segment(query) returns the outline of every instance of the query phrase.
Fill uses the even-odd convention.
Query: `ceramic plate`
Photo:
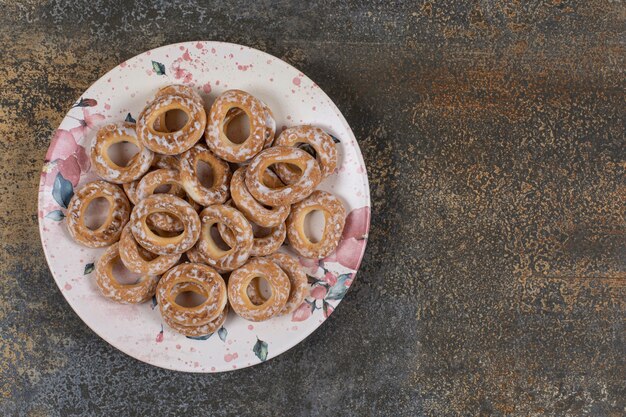
[[[120,350],[137,359],[159,367],[188,372],[220,372],[254,365],[281,354],[301,341],[323,323],[337,307],[353,282],[364,252],[369,224],[370,204],[367,174],[357,142],[345,119],[329,97],[311,80],[301,72],[277,58],[260,51],[239,45],[216,42],[188,42],[161,47],[141,54],[120,64],[93,84],[73,105],[52,138],[41,176],[39,191],[39,226],[44,251],[55,281],[70,305],[85,323],[102,338]],[[310,295],[294,313],[259,323],[248,322],[231,312],[223,327],[207,338],[193,339],[177,334],[162,322],[155,300],[141,305],[121,305],[102,298],[94,281],[94,263],[105,249],[90,249],[74,243],[67,233],[65,222],[66,208],[75,188],[96,178],[91,170],[87,149],[96,130],[104,123],[135,119],[159,87],[175,83],[193,86],[201,93],[208,108],[219,94],[228,89],[242,89],[260,98],[273,110],[277,123],[277,133],[286,127],[306,123],[319,126],[335,137],[339,155],[338,170],[318,187],[331,192],[342,200],[349,213],[341,242],[335,253],[320,261],[298,258],[309,277]]]

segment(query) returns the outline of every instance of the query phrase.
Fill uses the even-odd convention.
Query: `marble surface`
[[[625,5],[620,1],[462,2],[415,2],[357,1],[199,2],[43,1],[1,2],[0,49],[3,59],[0,79],[0,414],[8,416],[141,415],[394,415],[579,415],[620,416],[626,412],[625,356],[626,280],[624,56]],[[145,365],[115,350],[86,327],[65,302],[46,267],[37,231],[36,204],[39,173],[52,133],[69,107],[90,84],[113,66],[147,49],[174,42],[197,39],[236,42],[266,51],[300,68],[330,95],[351,125],[364,153],[372,191],[372,223],[365,260],[356,282],[330,320],[296,348],[260,366],[219,375],[195,375],[171,372]]]

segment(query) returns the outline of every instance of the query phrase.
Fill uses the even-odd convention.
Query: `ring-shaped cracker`
[[[162,168],[150,172],[141,179],[135,189],[135,198],[139,201],[154,193],[157,188],[164,185],[169,185],[170,187],[166,194],[176,195],[181,198],[185,198],[185,194],[178,170]],[[148,218],[148,225],[167,232],[175,232],[183,230],[183,226],[180,220],[172,216],[165,213],[155,213]]]
[[[155,255],[145,249],[137,243],[130,229],[130,225],[128,223],[123,229],[119,243],[120,258],[127,269],[135,273],[154,275],[161,275],[177,264],[181,256],[180,254],[168,255]]]
[[[282,223],[277,226],[270,228],[269,229],[268,233],[263,236],[257,237],[253,228],[253,244],[250,252],[250,256],[264,256],[272,254],[280,248],[286,237],[286,227],[284,223]],[[233,246],[235,244],[233,236],[227,228],[221,223],[218,226],[218,230],[222,238],[229,246]]]
[[[245,182],[248,190],[256,200],[263,204],[271,206],[289,205],[308,197],[321,180],[321,173],[318,162],[310,155],[301,149],[291,147],[273,147],[264,150],[254,158],[246,170]],[[292,164],[300,168],[301,174],[295,182],[280,188],[270,188],[263,180],[265,171],[271,166],[276,164]]]
[[[141,303],[151,298],[155,293],[159,277],[155,275],[144,274],[136,284],[122,284],[113,276],[113,268],[114,264],[120,257],[119,248],[119,244],[115,243],[108,248],[101,256],[96,263],[95,270],[96,283],[103,295],[108,298],[117,302],[124,303]]]
[[[164,194],[154,194],[140,201],[133,209],[130,220],[131,230],[136,241],[144,248],[153,253],[161,255],[169,255],[182,253],[193,247],[200,235],[201,224],[197,213],[191,205],[186,201],[175,196]],[[154,213],[166,213],[175,216],[183,223],[184,229],[179,235],[170,237],[159,236],[151,230],[146,222],[148,216]]]
[[[161,314],[177,324],[188,326],[195,326],[205,324],[218,318],[227,303],[227,289],[223,278],[211,267],[203,264],[195,263],[183,263],[172,268],[162,276],[157,287],[156,294],[157,300]],[[176,302],[177,296],[185,292],[194,292],[206,298],[200,305],[192,307],[185,307]]]
[[[213,266],[224,271],[230,271],[237,268],[242,265],[248,260],[253,243],[253,233],[250,224],[243,214],[236,209],[226,205],[213,205],[205,208],[200,214],[202,226],[202,232],[197,246],[203,257]],[[220,248],[211,235],[211,228],[220,223],[224,225],[235,238],[235,244],[227,250]]]
[[[205,138],[208,146],[218,157],[230,162],[244,162],[251,159],[263,149],[269,135],[273,136],[272,125],[268,119],[273,119],[270,112],[266,110],[265,104],[253,96],[241,90],[228,90],[219,96],[213,104],[209,112]],[[226,134],[226,129],[228,125],[241,111],[247,114],[249,121],[249,136],[241,143],[233,143]]]
[[[90,157],[92,165],[96,173],[102,178],[108,181],[120,184],[130,182],[138,179],[149,170],[154,158],[154,153],[140,142],[137,137],[134,124],[126,122],[114,124],[108,124],[99,129],[94,140],[90,153]],[[125,166],[121,166],[114,162],[109,156],[108,151],[111,146],[124,142],[133,143],[139,150],[136,154],[132,156]]]
[[[263,227],[274,227],[283,223],[286,219],[290,212],[290,205],[281,205],[268,208],[259,203],[249,192],[245,183],[245,167],[241,167],[233,174],[230,185],[230,190],[233,202],[238,209],[251,221]],[[276,183],[281,181],[277,178],[267,174],[264,184],[272,189],[285,185]],[[276,181],[269,183],[267,182],[275,178]],[[265,172],[272,172],[268,170]]]
[[[185,336],[192,337],[197,337],[206,336],[213,333],[223,326],[226,320],[229,309],[227,304],[224,309],[215,320],[201,325],[191,326],[185,326],[177,323],[166,316],[162,316],[163,321],[171,328],[175,331]]]
[[[179,170],[179,164],[178,159],[174,156],[169,155],[153,154],[154,156],[153,161],[151,165],[150,170],[162,169],[170,169]],[[139,183],[140,179],[123,184],[123,188],[126,193],[129,200],[135,206],[139,201],[136,195],[136,189]]]
[[[290,282],[286,273],[274,262],[266,258],[254,258],[244,265],[231,273],[228,284],[228,297],[231,307],[238,315],[247,320],[254,321],[264,321],[279,314],[285,306],[289,297],[290,289]],[[248,293],[248,287],[254,278],[262,278],[266,280],[269,285],[271,290],[271,296],[259,305],[255,305],[250,299]]]
[[[69,233],[75,241],[89,247],[95,248],[108,246],[118,241],[124,226],[129,221],[130,209],[130,204],[126,195],[119,186],[100,180],[88,183],[76,190],[69,203],[66,215],[66,222]],[[93,230],[85,225],[84,218],[89,205],[94,200],[101,197],[105,198],[109,203],[106,219],[97,229]]]
[[[337,152],[335,143],[331,136],[329,135],[320,128],[309,125],[302,125],[289,128],[285,130],[278,136],[274,142],[274,146],[297,146],[302,144],[308,145],[314,150],[316,159],[320,167],[323,180],[335,171],[337,164]],[[278,175],[286,184],[296,182],[301,173],[289,166],[280,164],[275,166],[275,170]]]
[[[287,236],[290,246],[299,254],[308,258],[323,258],[331,254],[337,246],[341,237],[345,223],[346,211],[343,205],[339,199],[333,195],[325,191],[317,190],[307,198],[293,205],[292,210],[286,222],[287,226]],[[313,211],[321,211],[324,215],[325,220],[324,227],[321,239],[315,243],[310,240],[305,234],[304,221],[307,215]]]
[[[180,181],[186,192],[191,198],[199,204],[206,206],[223,203],[228,199],[231,174],[230,167],[228,163],[218,158],[204,145],[198,144],[181,155],[180,160]],[[209,165],[212,172],[212,183],[210,187],[205,187],[201,182],[198,176],[198,163],[201,161]]]
[[[290,283],[290,294],[285,306],[280,313],[281,315],[291,313],[301,305],[305,298],[309,293],[309,286],[306,274],[303,271],[299,262],[291,256],[283,253],[274,253],[266,257],[276,263],[288,276]]]
[[[178,95],[159,96],[143,110],[137,121],[137,136],[148,148],[155,152],[168,155],[173,155],[181,153],[192,147],[202,137],[206,124],[206,114],[204,108],[192,98]],[[162,116],[173,110],[182,110],[188,118],[185,124],[180,130],[172,132],[162,132],[157,130],[154,123],[160,120],[157,125],[160,130],[168,130],[160,125],[165,123]]]

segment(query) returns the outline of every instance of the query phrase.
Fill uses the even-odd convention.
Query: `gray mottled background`
[[[0,415],[60,415],[282,415],[401,416],[424,415],[575,415],[620,416],[626,414],[625,317],[626,307],[625,54],[626,5],[621,1],[414,1],[261,1],[201,2],[36,1],[0,2],[0,276]],[[67,305],[48,271],[39,242],[36,220],[36,197],[39,172],[51,135],[74,100],[96,79],[120,62],[150,48],[186,40],[223,40],[262,49],[300,68],[328,93],[345,115],[361,145],[371,181],[373,216],[369,245],[357,281],[331,319],[298,347],[260,366],[217,375],[195,375],[170,372],[141,363],[115,350],[89,330]]]

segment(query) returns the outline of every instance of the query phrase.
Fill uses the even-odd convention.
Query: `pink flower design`
[[[46,157],[48,163],[44,169],[46,172],[45,185],[52,185],[59,171],[65,179],[71,182],[73,186],[77,186],[81,173],[89,170],[90,166],[90,160],[84,148],[76,143],[82,136],[81,132],[76,128],[69,131],[62,129],[57,129],[54,135]]]
[[[327,291],[326,287],[319,285],[312,289],[310,292],[311,297],[312,297],[317,300],[323,300],[326,295]]]
[[[191,73],[187,70],[183,68],[180,67],[180,62],[175,62],[173,66],[174,74],[175,79],[182,79],[183,83],[189,83],[192,81],[193,77]]]
[[[74,136],[78,140],[80,140],[88,130],[95,128],[99,122],[105,119],[105,116],[97,113],[91,114],[86,108],[82,108],[83,115],[83,119],[77,119],[80,125],[70,130],[70,131]]]
[[[330,271],[326,271],[325,274],[322,279],[331,286],[334,286],[337,282],[337,276],[331,272]]]
[[[367,232],[370,221],[370,208],[366,206],[350,212],[346,219],[346,222],[340,243],[334,253],[324,259],[324,262],[337,262],[345,267],[356,270],[360,263],[367,240]]]
[[[293,312],[292,316],[291,321],[295,322],[299,322],[307,320],[312,314],[312,310],[311,306],[308,302],[305,301]]]
[[[298,259],[300,263],[303,268],[304,272],[310,275],[315,275],[317,271],[319,268],[319,260],[315,259],[312,259],[299,256]]]
[[[362,239],[367,238],[367,231],[369,227],[370,219],[370,208],[366,206],[353,210],[348,214],[341,239],[350,239],[348,238]]]

